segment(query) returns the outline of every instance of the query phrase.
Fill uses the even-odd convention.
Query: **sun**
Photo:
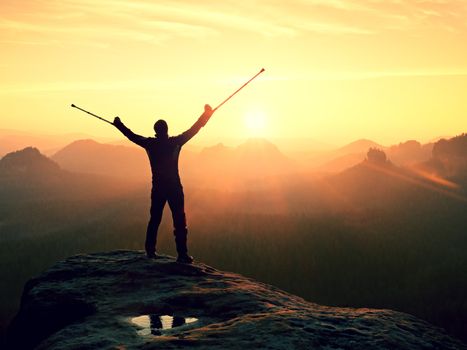
[[[244,118],[245,126],[249,134],[253,136],[259,136],[264,134],[266,129],[267,123],[267,119],[265,113],[261,111],[256,110],[250,111],[246,113]]]

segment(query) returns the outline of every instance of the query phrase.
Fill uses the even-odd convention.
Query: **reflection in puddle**
[[[198,319],[193,317],[183,317],[167,315],[161,315],[149,314],[131,318],[131,322],[142,328],[136,332],[140,335],[162,335],[161,331],[170,329],[198,321]]]

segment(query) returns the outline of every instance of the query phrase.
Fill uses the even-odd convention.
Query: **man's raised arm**
[[[179,138],[181,146],[182,145],[184,144],[188,141],[199,132],[200,129],[208,122],[215,110],[212,109],[210,105],[206,104],[204,107],[204,111],[203,113],[199,118],[193,125],[193,126],[186,131],[177,137]]]
[[[136,134],[132,132],[129,128],[126,127],[120,119],[119,117],[116,117],[113,122],[113,125],[126,136],[129,140],[142,147],[145,148],[147,143],[147,138]]]

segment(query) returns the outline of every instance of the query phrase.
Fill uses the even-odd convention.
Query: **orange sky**
[[[173,134],[184,131],[201,114],[204,103],[216,105],[263,66],[267,71],[220,110],[198,138],[198,144],[235,137],[307,137],[333,144],[340,144],[360,138],[369,138],[386,145],[413,138],[423,141],[439,136],[455,135],[467,130],[467,1],[419,0],[391,0],[211,1],[42,0],[30,1],[3,0],[0,4],[0,99],[2,108],[0,128],[52,133],[81,132],[110,137],[120,137],[116,130],[69,107],[72,102],[110,119],[117,114],[136,132],[150,136],[154,120],[165,117]],[[260,115],[258,124],[251,120],[255,114]]]

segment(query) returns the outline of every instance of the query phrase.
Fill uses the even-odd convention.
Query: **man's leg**
[[[145,245],[145,250],[149,258],[155,255],[157,236],[158,228],[160,224],[166,200],[167,200],[165,194],[161,190],[153,188],[151,194],[151,200],[150,219],[147,228],[146,238]]]
[[[184,210],[184,198],[183,189],[181,185],[173,188],[172,187],[168,196],[168,201],[172,214],[173,221],[174,227],[174,233],[179,262],[180,261],[190,263],[192,262],[192,258],[188,255],[187,244],[187,233],[186,218]]]

